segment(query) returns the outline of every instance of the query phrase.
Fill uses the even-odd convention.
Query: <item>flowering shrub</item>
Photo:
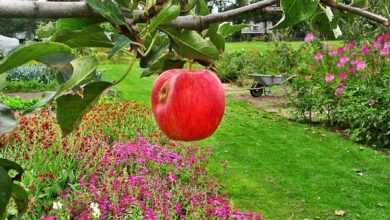
[[[178,147],[176,142],[169,141],[156,128],[149,109],[132,102],[103,103],[96,106],[84,117],[80,127],[75,133],[62,139],[52,111],[46,110],[20,118],[18,127],[4,148],[0,149],[0,155],[16,160],[27,170],[22,181],[24,185],[30,192],[30,202],[27,214],[28,220],[37,217],[43,220],[68,219],[223,219],[261,219],[259,214],[236,210],[226,197],[220,193],[220,187],[208,174],[206,170],[210,149],[193,146]]]
[[[390,74],[389,70],[390,52],[390,32],[379,36],[370,42],[362,42],[358,45],[356,42],[348,42],[344,46],[337,48],[333,48],[326,44],[322,44],[311,36],[307,37],[310,40],[301,52],[306,54],[305,64],[298,67],[297,70],[298,75],[292,84],[292,90],[290,102],[295,109],[298,117],[307,120],[312,121],[313,117],[317,120],[325,121],[330,124],[339,126],[350,130],[352,137],[361,142],[369,143],[379,146],[390,146],[390,117],[388,109],[390,105]]]

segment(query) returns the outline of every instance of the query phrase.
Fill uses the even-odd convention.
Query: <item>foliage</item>
[[[1,94],[0,95],[0,103],[7,105],[9,107],[14,110],[20,110],[18,111],[26,110],[32,107],[38,100],[34,99],[30,100],[25,100],[20,98],[19,96],[13,97]]]
[[[355,42],[350,42],[343,46],[338,48],[332,48],[328,45],[323,45],[315,41],[307,45],[300,51],[306,55],[306,59],[297,68],[298,78],[292,82],[292,94],[289,96],[291,103],[294,107],[299,118],[311,121],[315,119],[324,121],[332,125],[336,125],[342,128],[348,128],[351,134],[357,141],[371,144],[383,147],[389,146],[390,134],[388,107],[390,103],[389,97],[390,93],[389,86],[389,68],[390,34],[386,33],[379,36],[370,42],[362,42],[359,47]]]

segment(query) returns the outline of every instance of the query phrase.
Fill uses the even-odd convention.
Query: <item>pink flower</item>
[[[342,83],[338,85],[335,91],[335,95],[338,97],[343,95],[345,88],[344,84]]]
[[[368,45],[366,44],[364,44],[361,49],[361,53],[364,55],[370,54],[369,53],[370,51]]]
[[[384,47],[384,48],[380,50],[380,55],[383,56],[388,56],[390,53],[390,47]]]
[[[168,179],[171,183],[176,182],[177,178],[175,174],[172,172],[168,175]]]
[[[314,56],[314,59],[318,61],[322,60],[323,58],[323,54],[321,52],[317,52]]]
[[[341,56],[339,59],[338,64],[337,62],[337,67],[343,67],[349,60],[349,58],[344,56]]]
[[[328,83],[332,82],[335,78],[335,76],[331,73],[327,73],[325,77],[326,84],[327,83]]]
[[[313,33],[311,32],[309,33],[307,33],[304,39],[305,42],[310,42],[314,41],[315,37]]]
[[[347,78],[347,73],[345,72],[340,72],[339,75],[340,80],[343,81]]]
[[[328,53],[329,56],[334,57],[338,55],[338,51],[336,50],[330,50]]]
[[[366,62],[361,60],[359,60],[356,64],[356,68],[358,71],[361,70],[365,69],[366,65]]]

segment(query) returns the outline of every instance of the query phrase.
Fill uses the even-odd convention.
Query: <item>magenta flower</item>
[[[361,49],[361,53],[364,55],[370,54],[369,53],[370,51],[368,45],[366,44],[364,44]]]
[[[331,73],[327,73],[325,77],[326,84],[327,83],[328,83],[332,82],[335,78],[335,76]]]
[[[168,176],[168,179],[171,183],[176,182],[177,177],[176,177],[175,173],[171,172]]]
[[[347,48],[345,47],[341,47],[337,48],[337,53],[340,54],[341,54],[346,51]]]
[[[310,42],[314,41],[315,37],[313,33],[311,32],[309,33],[307,33],[304,39],[305,42]]]
[[[337,87],[335,91],[335,95],[338,97],[343,95],[345,88],[345,87],[343,83],[340,83]]]
[[[341,56],[339,59],[338,64],[337,62],[337,67],[343,67],[349,60],[349,58],[344,56]]]
[[[343,81],[347,79],[347,73],[345,72],[340,72],[339,75],[340,80]]]
[[[318,52],[314,55],[314,59],[317,61],[319,61],[323,59],[323,54],[320,52]]]

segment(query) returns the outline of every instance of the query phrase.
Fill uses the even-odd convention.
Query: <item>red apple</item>
[[[183,69],[173,69],[163,72],[156,80],[153,86],[151,99],[154,116],[159,127],[168,137],[175,140],[190,141],[198,140],[206,138],[214,133],[221,121],[224,113],[225,101],[224,90],[220,81],[216,74],[209,70],[204,70],[194,71]]]

